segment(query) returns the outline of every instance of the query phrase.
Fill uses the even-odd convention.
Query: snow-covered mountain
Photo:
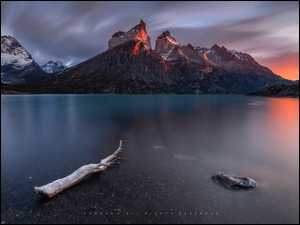
[[[64,70],[68,68],[68,67],[61,62],[62,61],[57,61],[55,62],[51,60],[50,61],[39,67],[47,73],[49,74],[50,73],[58,72]]]
[[[21,69],[30,64],[33,62],[31,55],[17,40],[10,36],[2,36],[1,39],[1,66],[12,64],[16,69]]]
[[[5,84],[17,84],[21,83],[30,82],[39,77],[46,74],[45,73],[33,59],[30,53],[14,38],[10,36],[1,36],[1,82]]]

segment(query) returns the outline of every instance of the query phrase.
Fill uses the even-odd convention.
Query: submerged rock
[[[240,177],[234,176],[227,174],[219,174],[211,177],[214,181],[226,187],[227,188],[236,190],[241,189],[246,189],[253,188],[257,186],[257,182],[250,178],[246,177]]]

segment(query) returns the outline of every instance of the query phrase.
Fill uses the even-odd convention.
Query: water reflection
[[[118,146],[119,140],[123,140],[123,155],[128,159],[120,166],[111,173],[122,174],[112,190],[114,195],[118,194],[118,202],[124,209],[136,212],[173,210],[182,210],[219,212],[218,218],[201,217],[202,222],[214,223],[218,222],[233,223],[237,222],[250,223],[299,222],[299,99],[280,99],[253,97],[238,95],[27,95],[11,96],[1,96],[1,205],[4,210],[4,219],[13,223],[17,221],[8,219],[5,215],[11,215],[8,208],[18,211],[26,206],[29,212],[39,210],[30,204],[36,197],[32,186],[44,184],[67,175],[84,164],[94,163],[112,153]],[[219,172],[223,172],[239,176],[251,177],[258,182],[258,187],[250,192],[233,193],[213,183],[209,177]],[[104,200],[103,191],[112,184],[108,182],[101,186],[101,191],[91,192],[94,198]],[[82,201],[91,201],[85,198],[80,187],[70,191]],[[65,200],[59,204],[76,205],[75,198],[67,199],[63,192],[60,198]],[[98,181],[104,176],[97,176],[92,186],[82,184],[86,188],[99,187]],[[83,204],[74,209],[79,216],[85,205]],[[185,222],[199,222],[198,218],[188,217]],[[105,222],[102,217],[96,216],[97,221]],[[26,203],[19,201],[25,198]]]

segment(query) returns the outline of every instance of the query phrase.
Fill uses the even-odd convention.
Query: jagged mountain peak
[[[58,65],[59,66],[64,64],[60,61],[56,61],[50,60],[48,62],[43,65],[47,64]]]
[[[187,44],[187,48],[192,49],[190,50],[195,50],[195,47],[189,43]]]
[[[66,69],[69,68],[60,61],[55,61],[55,62],[51,60],[50,61],[46,63],[39,67],[41,68],[41,69],[47,73],[52,73],[61,71]]]
[[[212,53],[216,54],[222,58],[222,60],[227,62],[230,61],[236,61],[237,59],[236,55],[231,52],[226,48],[224,46],[220,47],[219,45],[215,44],[211,47],[212,48],[208,50],[207,53]]]
[[[250,61],[248,60],[255,61],[252,57],[252,56],[246,53],[241,52],[234,50],[229,50],[225,47],[223,46],[221,47],[216,44],[215,44],[206,52],[213,52],[220,55],[222,57],[223,55],[223,59],[228,61],[231,60],[245,60]]]
[[[168,44],[176,45],[180,46],[180,45],[176,40],[174,37],[172,37],[169,30],[165,30],[167,31],[163,31],[163,32],[160,36],[159,35],[157,39],[160,39],[165,41],[169,43]]]
[[[222,46],[221,48],[219,45],[215,44],[211,47],[211,51],[212,50],[219,52],[227,52],[228,51],[226,47]]]
[[[129,32],[138,32],[142,30],[145,32],[146,32],[146,25],[144,21],[142,19],[139,24],[138,24],[128,31]]]
[[[163,39],[164,39],[171,36],[169,31],[167,29],[166,31],[162,31],[164,32],[159,36],[158,37],[158,38]]]
[[[127,32],[121,31],[119,31],[113,34],[111,39],[109,40],[108,45],[108,49],[110,49],[116,46],[124,43],[130,40],[140,41],[144,43],[146,47],[150,50],[151,48],[151,43],[150,38],[147,34],[146,29],[146,23],[142,20],[141,19],[140,23],[135,26],[128,31]]]
[[[9,35],[8,36],[4,35],[2,36],[1,37],[1,52],[3,52],[8,49],[6,48],[12,46],[15,47],[22,47],[21,45],[16,39]]]
[[[177,50],[181,51],[180,47],[180,44],[175,40],[177,39],[173,38],[168,30],[166,30],[156,39],[155,52],[159,54],[166,59],[171,53],[173,50]]]

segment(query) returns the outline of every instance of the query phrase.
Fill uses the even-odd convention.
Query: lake
[[[239,95],[1,95],[1,224],[16,223],[188,223],[299,223],[299,98],[274,98]],[[97,162],[113,153],[118,147],[121,139],[123,143],[123,152],[119,155],[127,158],[116,165],[109,167],[105,172],[87,175],[81,182],[49,199],[35,193],[34,186],[41,186],[68,175],[83,165]],[[257,182],[257,187],[249,190],[231,190],[213,181],[211,177],[221,172],[251,178]]]

